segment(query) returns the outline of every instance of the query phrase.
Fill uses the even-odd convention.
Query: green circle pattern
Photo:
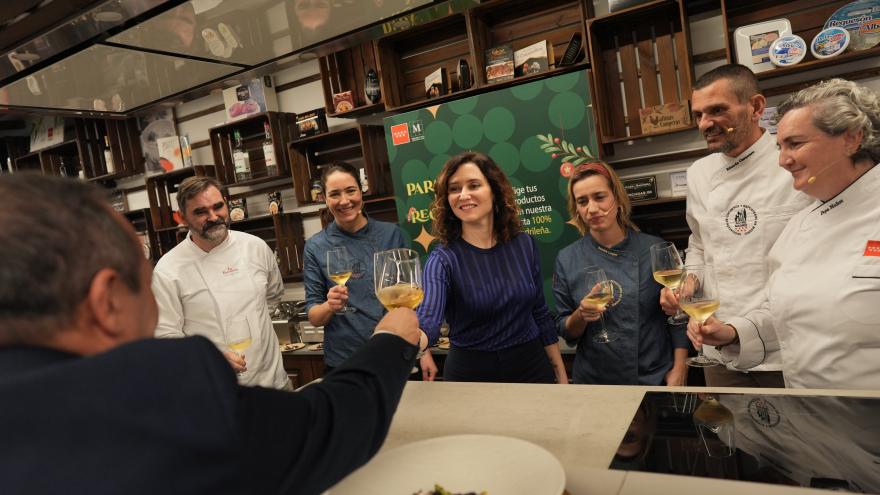
[[[428,171],[426,164],[422,161],[417,159],[411,159],[403,165],[400,176],[403,183],[405,184],[415,182],[421,182],[427,173]]]
[[[452,130],[454,143],[461,148],[466,149],[473,149],[479,144],[483,137],[483,129],[482,122],[475,115],[462,115],[455,119]]]
[[[452,101],[446,104],[452,112],[458,115],[463,115],[470,114],[476,107],[480,97],[475,96]],[[440,105],[442,109],[444,105]]]
[[[488,154],[504,172],[509,177],[517,172],[520,162],[519,150],[513,144],[504,142],[493,145]]]
[[[441,154],[448,153],[453,141],[452,131],[448,124],[442,121],[434,121],[426,126],[424,135],[425,135],[424,145],[429,152],[436,155]]]
[[[578,72],[573,72],[571,73],[546,79],[546,85],[548,89],[557,93],[571,90],[572,88],[576,86],[581,76]]]
[[[541,172],[545,171],[552,161],[551,155],[544,152],[539,146],[543,143],[534,136],[530,136],[523,141],[520,147],[520,162],[525,169],[534,172]]]
[[[544,87],[544,80],[536,81],[522,85],[516,86],[510,89],[511,94],[516,98],[522,101],[528,101],[536,98],[542,91]]]
[[[433,181],[438,176],[446,162],[452,157],[447,154],[440,154],[434,156],[431,160],[428,165],[428,175]]]
[[[486,112],[482,124],[486,138],[495,143],[501,143],[507,141],[513,136],[516,126],[516,119],[512,112],[506,108],[502,107],[495,107]]]
[[[571,129],[580,124],[584,117],[586,112],[586,108],[583,98],[579,95],[573,92],[560,93],[553,97],[548,107],[548,117],[553,126],[563,129]]]

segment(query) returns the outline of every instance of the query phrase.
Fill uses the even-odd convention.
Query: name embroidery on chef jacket
[[[235,275],[239,270],[236,267],[228,266],[221,271],[222,275],[226,277]]]
[[[727,212],[726,219],[726,225],[729,230],[738,236],[742,236],[750,234],[756,228],[758,221],[758,217],[756,211],[749,205],[740,204],[734,206]]]

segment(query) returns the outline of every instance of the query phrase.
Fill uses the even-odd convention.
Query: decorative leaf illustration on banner
[[[572,143],[560,138],[555,138],[550,132],[546,136],[541,134],[534,136],[543,143],[540,147],[544,152],[551,154],[551,158],[555,159],[559,158],[563,161],[560,167],[560,175],[566,178],[570,177],[573,171],[576,166],[589,161],[595,160],[588,146],[584,145],[575,147]]]

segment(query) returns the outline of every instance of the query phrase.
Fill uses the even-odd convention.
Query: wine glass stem
[[[607,329],[604,322],[604,315],[605,314],[601,313],[599,314],[600,320],[600,326],[601,330],[599,336],[600,339],[607,340],[608,338],[608,334]]]

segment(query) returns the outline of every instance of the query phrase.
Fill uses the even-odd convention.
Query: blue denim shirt
[[[408,246],[401,231],[396,225],[368,218],[367,225],[353,234],[339,228],[335,222],[330,223],[326,228],[306,241],[304,251],[304,283],[307,312],[314,306],[325,302],[329,289],[336,285],[327,274],[326,253],[332,248],[344,246],[356,261],[352,276],[346,284],[349,294],[348,305],[357,311],[341,315],[333,315],[324,328],[324,358],[326,365],[334,367],[339,366],[368,340],[385,310],[375,296],[373,269],[373,256],[375,252]]]
[[[589,234],[566,247],[557,255],[553,287],[559,318],[557,322],[559,333],[570,345],[578,345],[571,379],[576,383],[660,385],[674,362],[673,348],[689,348],[684,326],[670,327],[658,302],[662,286],[653,280],[650,252],[650,245],[662,242],[660,238],[629,229],[623,241],[609,249],[597,244]],[[589,291],[584,271],[590,265],[603,268],[608,278],[618,283],[623,295],[604,314],[606,329],[619,333],[619,339],[610,343],[594,343],[591,338],[599,329],[599,321],[590,323],[581,338],[574,340],[568,339],[564,321],[579,305],[580,301]]]

